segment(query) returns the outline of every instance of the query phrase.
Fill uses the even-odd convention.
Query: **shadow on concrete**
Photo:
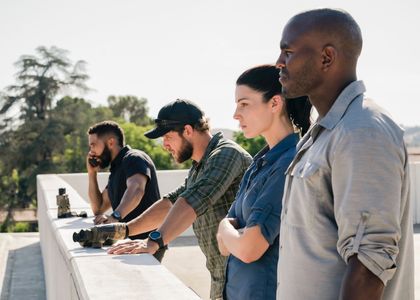
[[[75,229],[77,230],[83,228],[90,228],[94,226],[92,219],[82,218],[78,217],[74,217],[74,218],[70,223],[60,226],[58,226],[58,228],[63,229]],[[53,221],[55,220],[59,220],[57,219],[53,219]]]
[[[20,248],[8,251],[8,255],[2,289],[0,296],[0,300],[17,299],[46,299],[45,280],[40,247],[40,243],[37,242]]]
[[[114,259],[118,260],[123,263],[133,265],[160,265],[160,264],[154,257],[149,254],[128,254],[124,255],[109,255]],[[142,256],[141,258],[140,260],[140,256]]]
[[[169,247],[179,247],[198,246],[198,241],[196,237],[194,236],[179,236],[173,241],[169,244]]]

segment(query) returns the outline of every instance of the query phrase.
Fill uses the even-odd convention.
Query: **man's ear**
[[[108,147],[111,149],[115,146],[116,142],[116,138],[113,136],[109,136],[106,142]]]
[[[328,71],[335,62],[335,61],[337,58],[337,51],[333,46],[329,45],[325,46],[322,52],[322,70],[324,71]]]
[[[194,128],[190,125],[188,124],[184,126],[184,133],[183,131],[184,137],[191,137],[194,131]]]

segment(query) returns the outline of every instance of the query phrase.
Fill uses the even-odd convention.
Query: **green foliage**
[[[27,232],[31,231],[30,228],[30,224],[27,222],[17,222],[15,223],[9,227],[7,231],[10,232]]]
[[[148,115],[147,99],[143,98],[138,98],[135,96],[109,96],[107,100],[108,100],[109,107],[113,112],[115,117],[119,117],[126,122],[130,122],[140,126],[144,126],[152,124],[152,119]]]
[[[261,136],[249,139],[245,138],[242,132],[236,132],[234,135],[235,141],[240,145],[253,156],[255,156],[262,148],[266,146],[266,142],[264,138]]]
[[[144,133],[153,127],[151,125],[143,127],[132,123],[122,123],[121,126],[124,131],[126,139],[126,143],[130,145],[133,148],[139,149],[144,151],[151,157],[155,164],[156,168],[161,170],[178,169],[183,169],[191,167],[191,162],[186,162],[182,164],[179,164],[175,162],[169,152],[163,149],[162,145],[155,140],[146,138],[144,135]]]
[[[74,88],[86,89],[84,82],[88,77],[83,71],[84,62],[80,61],[72,65],[65,50],[53,47],[49,49],[39,46],[36,56],[23,55],[16,64],[18,71],[15,85],[9,86],[5,92],[0,92],[0,116],[3,122],[0,126],[0,209],[7,210],[7,216],[0,229],[4,231],[26,231],[28,224],[14,224],[11,215],[13,208],[19,207],[24,208],[36,205],[36,175],[46,173],[63,173],[86,172],[85,158],[88,152],[88,128],[94,124],[104,120],[113,120],[119,122],[125,132],[126,143],[135,148],[145,151],[153,160],[157,169],[167,169],[188,168],[191,163],[176,164],[169,153],[163,149],[158,140],[149,140],[143,134],[151,128],[152,119],[148,115],[147,99],[133,96],[109,96],[107,106],[93,107],[86,99],[67,96],[58,96]],[[13,105],[19,105],[21,111],[18,122],[4,117]]]
[[[20,103],[21,113],[21,118],[28,119],[39,119],[44,120],[47,116],[48,110],[52,108],[55,98],[59,93],[72,88],[76,88],[86,90],[85,81],[89,78],[84,71],[85,62],[79,61],[73,65],[67,57],[68,51],[55,47],[48,48],[41,46],[36,49],[37,55],[24,55],[14,64],[18,69],[16,77],[16,84],[7,87],[7,94],[3,94],[1,98],[0,114],[4,114],[14,106]]]

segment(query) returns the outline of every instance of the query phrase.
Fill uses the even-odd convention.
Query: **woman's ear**
[[[276,95],[272,97],[270,103],[271,101],[271,107],[273,111],[274,112],[278,112],[282,110],[284,105],[285,105],[285,102],[282,96],[280,95]]]

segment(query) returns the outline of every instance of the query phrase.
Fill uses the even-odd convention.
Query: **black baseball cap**
[[[170,131],[178,127],[187,125],[194,125],[198,123],[203,118],[204,114],[202,110],[194,103],[192,101],[181,99],[177,99],[161,108],[155,121],[156,127],[148,131],[144,135],[148,138],[155,139],[164,135]]]

